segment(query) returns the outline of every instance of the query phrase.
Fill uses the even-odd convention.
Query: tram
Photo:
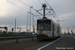
[[[37,39],[51,39],[55,38],[60,37],[61,33],[61,29],[60,25],[55,23],[53,20],[49,19],[38,19],[37,22]]]
[[[48,18],[44,16],[46,15],[45,12],[46,8],[47,10],[46,5],[47,4],[44,4],[42,5],[43,9],[43,18],[41,19],[37,19],[37,39],[51,39],[55,38],[60,37],[61,33],[61,29],[60,25],[56,23],[51,19],[46,19]],[[52,10],[52,9],[51,8],[51,10]],[[54,11],[53,10],[53,12],[54,12]]]

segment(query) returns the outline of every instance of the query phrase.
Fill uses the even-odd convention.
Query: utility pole
[[[20,29],[19,27],[20,31],[19,31],[21,34],[21,27]]]
[[[34,6],[30,6],[30,33],[31,31],[31,8]]]
[[[15,34],[16,32],[16,18],[15,20]]]
[[[11,22],[10,24],[10,33],[11,31]]]
[[[28,31],[28,13],[30,12],[27,12],[27,33]]]
[[[35,33],[34,21],[34,14],[33,17],[33,33]]]
[[[68,34],[69,32],[69,28],[67,28]]]

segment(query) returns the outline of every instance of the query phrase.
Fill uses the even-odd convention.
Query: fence
[[[11,40],[12,40],[16,39],[16,43],[18,43],[18,40],[21,39],[28,38],[32,38],[32,42],[33,40],[33,38],[37,36],[25,36],[23,37],[0,37],[0,41]]]

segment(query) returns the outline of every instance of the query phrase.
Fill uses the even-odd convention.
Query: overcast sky
[[[9,28],[9,29],[13,27],[14,27],[15,24],[14,23],[16,18],[17,22],[17,27],[21,27],[23,32],[24,31],[25,31],[26,26],[27,24],[26,25],[27,19],[27,12],[25,12],[30,10],[29,9],[29,7],[23,4],[18,0],[8,0],[11,2],[24,9],[27,10],[26,11],[25,11],[17,7],[10,3],[6,0],[0,0],[0,26],[8,26]],[[59,20],[63,20],[65,21],[61,21],[60,24],[62,28],[63,32],[65,29],[66,33],[68,31],[66,30],[68,26],[70,30],[75,30],[75,0],[47,0],[51,7],[53,8],[57,15],[59,19]],[[40,0],[40,2],[37,0],[20,0],[22,1],[29,5],[29,6],[33,6],[33,8],[37,9],[35,10],[41,9],[42,6],[41,3],[46,3],[45,0]],[[55,18],[51,16],[46,16],[51,19],[58,20],[56,19]],[[35,17],[35,26],[36,24],[36,19],[38,19],[38,17]],[[37,14],[33,9],[32,12],[32,13]],[[42,16],[38,16],[41,18],[42,18]]]

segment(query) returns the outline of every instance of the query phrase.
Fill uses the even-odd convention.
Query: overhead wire
[[[12,4],[21,9],[27,12],[28,12],[28,11],[18,6],[11,2],[7,0],[8,2]],[[18,0],[27,6],[30,7],[30,6],[26,4],[20,0]],[[33,8],[35,11],[42,15],[42,14]],[[34,14],[32,13],[31,13],[32,15]],[[29,13],[30,13],[30,12],[29,11]],[[36,16],[36,15],[35,14],[35,16]]]
[[[47,4],[51,9],[51,11],[52,9],[54,13],[55,13],[51,6],[50,6],[46,0],[45,0]],[[54,17],[54,16],[53,15],[53,17]]]
[[[44,4],[39,0],[37,0],[41,3],[39,4]]]
[[[18,6],[11,2],[7,0],[8,2],[21,9],[25,11],[26,12],[31,13],[29,14],[35,15],[33,13],[29,12],[26,10]]]
[[[55,12],[46,0],[45,0],[47,4],[51,9],[51,11],[52,9],[54,13],[57,17],[59,19]]]
[[[29,7],[32,7],[28,5],[20,0],[19,1]],[[36,10],[37,9],[31,8],[40,14],[41,16],[42,14],[41,13]]]
[[[10,3],[23,10],[26,12],[31,13],[29,12],[26,10],[18,6],[11,2],[7,0],[9,3]],[[21,1],[21,2],[29,7],[30,7],[30,6]],[[39,16],[38,15],[34,15],[32,12],[31,14],[35,16]],[[20,1],[21,0],[19,0],[19,1]],[[34,10],[35,10],[35,9],[34,8]]]
[[[37,1],[39,1],[42,6],[44,4],[39,0]],[[46,16],[48,14],[47,12]],[[42,8],[41,7],[41,9],[42,9]]]
[[[48,3],[46,0],[45,0],[47,4],[48,4],[50,8],[52,9],[52,8]]]
[[[10,3],[23,10],[26,11],[26,12],[31,14],[34,15],[33,13],[29,12],[26,10],[18,6],[11,2],[7,0],[9,3]]]
[[[47,8],[45,9],[49,12],[45,14],[48,15],[48,14],[51,15],[51,12],[47,10],[51,10],[52,9],[47,9]]]
[[[12,4],[21,9],[27,12],[28,12],[28,11],[18,6],[11,2],[7,0],[8,2]]]
[[[46,0],[45,0],[47,4],[48,4],[51,9],[49,10],[53,10],[54,14],[55,13],[51,6],[50,6]],[[42,5],[43,3],[42,4],[40,0],[38,0]],[[46,16],[48,14],[47,12]],[[55,18],[54,15],[53,17]]]
[[[30,6],[20,0],[19,1],[29,7],[30,7]]]

